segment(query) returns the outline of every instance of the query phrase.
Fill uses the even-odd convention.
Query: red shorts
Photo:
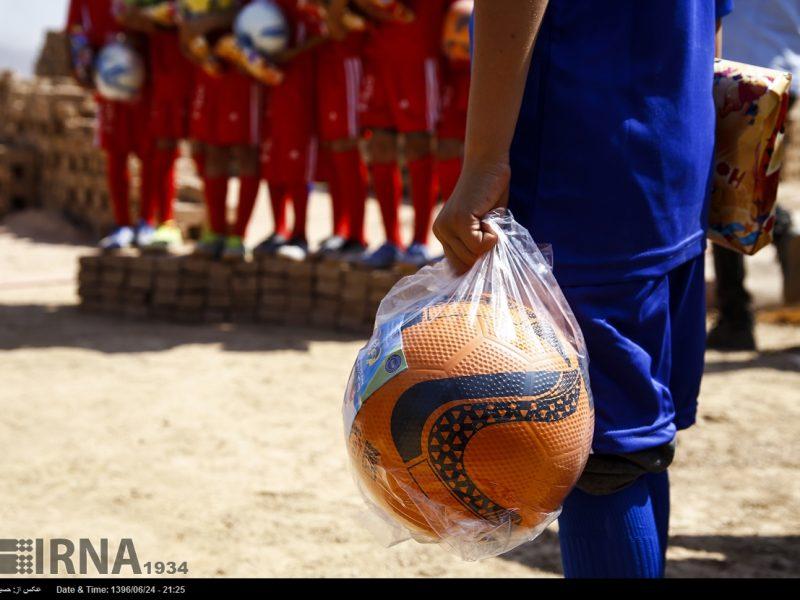
[[[257,146],[260,139],[261,86],[250,78],[235,71],[227,71],[218,77],[212,77],[196,68],[196,80],[190,118],[190,137],[197,141],[216,146]]]
[[[189,98],[178,99],[162,102],[153,102],[150,111],[149,130],[151,137],[155,140],[180,140],[190,137],[189,116]]]
[[[361,125],[367,128],[384,129],[391,129],[406,133],[419,132],[434,132],[438,123],[440,102],[439,89],[438,58],[388,57],[368,54],[365,60],[365,74],[360,101]]]
[[[97,144],[107,152],[117,154],[128,154],[132,153],[140,155],[146,152],[150,137],[147,133],[148,116],[150,104],[149,94],[132,103],[111,101],[96,97],[98,109],[97,116]]]
[[[358,138],[360,131],[358,109],[362,75],[362,64],[359,39],[351,37],[342,42],[329,42],[318,49],[316,53],[316,82],[317,124],[320,140],[329,141]]]
[[[283,184],[314,181],[316,166],[316,144],[314,116],[314,71],[313,54],[307,53],[298,57],[286,67],[284,82],[268,90],[266,102],[264,136],[261,155],[262,173],[269,182]]]
[[[453,139],[464,140],[466,132],[466,126],[470,81],[470,73],[468,69],[451,69],[446,72],[444,84],[442,90],[442,111],[438,129],[438,137],[442,139]]]

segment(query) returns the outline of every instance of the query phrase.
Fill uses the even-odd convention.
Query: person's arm
[[[330,39],[328,36],[322,35],[317,35],[310,37],[300,45],[287,49],[270,57],[273,62],[280,65],[286,64],[298,56],[311,50],[312,50]]]
[[[346,38],[348,31],[344,23],[345,15],[350,0],[331,0],[327,8],[326,17],[327,25],[331,38],[335,40],[340,41]]]
[[[122,26],[129,30],[145,34],[151,34],[155,32],[156,26],[154,22],[148,18],[144,11],[140,8],[132,5],[124,5],[120,4],[118,9],[115,12],[115,18]]]
[[[196,36],[205,35],[213,31],[222,30],[231,30],[237,13],[234,9],[228,11],[214,12],[189,18],[182,18],[179,24],[179,28],[182,39],[189,39]]]
[[[722,58],[722,46],[723,36],[722,19],[717,18],[716,22],[715,39],[715,58]]]
[[[464,272],[484,253],[496,243],[496,236],[481,223],[481,218],[490,210],[506,203],[510,176],[509,153],[519,113],[536,36],[545,12],[548,0],[475,0],[475,38],[463,169],[456,187],[434,224],[434,233],[441,242],[448,260],[457,272]]]

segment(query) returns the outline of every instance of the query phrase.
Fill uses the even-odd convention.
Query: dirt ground
[[[5,493],[0,512],[4,537],[133,538],[141,561],[187,561],[192,576],[560,576],[560,560],[555,526],[534,542],[503,556],[480,563],[465,563],[441,549],[409,542],[386,549],[359,524],[361,502],[347,472],[340,414],[341,396],[352,361],[363,340],[311,330],[256,326],[189,326],[114,320],[77,311],[74,279],[76,258],[90,250],[86,239],[49,214],[29,212],[11,215],[0,227],[0,457]],[[800,565],[800,327],[759,324],[760,353],[708,354],[698,425],[680,436],[676,463],[672,469],[673,506],[668,576],[798,576]],[[773,303],[780,291],[770,252],[750,261],[750,283],[760,303]],[[328,204],[317,194],[312,203],[312,237],[322,237]],[[267,230],[263,197],[250,237],[255,240]],[[371,205],[369,219],[375,230],[378,212]]]

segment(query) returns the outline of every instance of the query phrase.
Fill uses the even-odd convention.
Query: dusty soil
[[[0,512],[5,537],[133,538],[141,561],[187,561],[192,576],[559,576],[560,562],[555,529],[512,553],[477,564],[463,562],[438,548],[408,543],[385,549],[358,522],[361,503],[347,471],[340,415],[340,399],[349,369],[362,340],[312,330],[247,326],[187,326],[115,320],[78,312],[73,280],[76,258],[89,250],[88,241],[52,216],[34,212],[11,215],[0,228],[0,383],[3,417],[0,423],[0,466],[6,491]],[[668,570],[670,576],[787,576],[800,573],[800,327],[760,323],[758,330],[760,353],[708,354],[698,426],[680,436],[677,462],[671,470],[674,502]],[[767,291],[766,304],[777,298],[776,270],[768,253],[753,260],[753,283]],[[322,235],[328,206],[319,194],[312,203],[314,238]],[[261,206],[250,238],[263,236],[268,220]],[[371,206],[370,221],[374,229],[378,212]]]

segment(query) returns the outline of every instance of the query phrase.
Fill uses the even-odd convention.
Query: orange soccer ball
[[[592,440],[594,413],[585,377],[585,366],[574,349],[552,325],[521,305],[511,304],[497,312],[488,301],[443,303],[429,306],[400,327],[398,349],[380,357],[381,343],[374,337],[364,356],[386,372],[377,374],[382,384],[365,386],[369,389],[355,415],[348,439],[349,455],[359,484],[369,501],[420,538],[480,541],[500,529],[523,535],[549,523],[585,466]]]
[[[444,23],[443,34],[443,53],[451,60],[455,62],[469,62],[471,58],[471,44],[469,28],[469,24],[474,5],[474,0],[459,0],[450,7]]]

